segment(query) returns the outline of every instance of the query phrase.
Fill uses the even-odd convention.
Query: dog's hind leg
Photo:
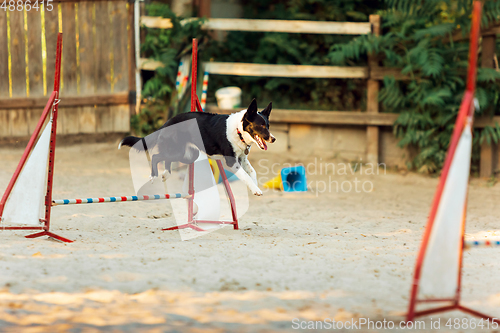
[[[162,174],[162,181],[165,182],[171,175],[171,164],[172,162],[168,160],[165,160],[164,162],[165,168],[164,172]]]
[[[186,146],[183,156],[179,159],[179,161],[185,164],[189,164],[193,163],[198,159],[200,152],[197,148],[193,147]]]
[[[153,182],[154,178],[158,177],[158,164],[164,160],[160,154],[156,154],[151,157],[151,170],[150,181]]]

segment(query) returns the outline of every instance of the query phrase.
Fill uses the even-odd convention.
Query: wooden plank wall
[[[129,88],[129,65],[128,28],[129,10],[126,1],[85,1],[54,3],[53,11],[0,11],[0,137],[18,137],[30,135],[43,110],[39,101],[49,96],[53,89],[57,32],[63,32],[63,41],[61,99],[58,127],[58,133],[65,134],[126,132],[130,130],[129,120],[130,112],[127,95]],[[95,100],[94,105],[87,100]],[[22,104],[24,108],[15,108]]]
[[[9,97],[9,84],[8,57],[5,57],[5,51],[0,51],[2,55],[0,57],[0,99]],[[0,10],[0,50],[8,50],[7,27],[7,13]],[[8,133],[9,129],[8,112],[0,112],[0,133]]]

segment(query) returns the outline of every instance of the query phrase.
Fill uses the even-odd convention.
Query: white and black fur
[[[254,98],[247,109],[230,115],[223,115],[201,112],[191,112],[180,114],[167,121],[159,130],[144,138],[129,136],[123,139],[119,144],[119,148],[123,145],[132,147],[141,140],[143,144],[134,147],[141,150],[148,150],[158,145],[158,154],[153,155],[151,159],[151,177],[158,177],[158,163],[165,162],[165,173],[171,174],[171,162],[181,162],[187,164],[193,163],[199,157],[199,149],[214,159],[222,159],[228,167],[235,171],[235,175],[247,185],[254,195],[263,195],[258,185],[256,172],[247,159],[247,155],[254,143],[262,150],[267,150],[267,143],[273,143],[276,139],[269,131],[269,118],[272,108],[272,102],[261,112],[257,112],[257,104]],[[194,138],[191,131],[178,132],[174,131],[160,131],[169,126],[191,119],[196,119],[203,143],[201,144]]]

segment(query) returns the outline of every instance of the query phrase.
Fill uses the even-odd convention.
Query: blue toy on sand
[[[265,188],[276,189],[280,189],[286,192],[303,192],[307,191],[306,171],[304,166],[298,166],[292,167],[283,168],[278,176],[267,182],[264,185]]]

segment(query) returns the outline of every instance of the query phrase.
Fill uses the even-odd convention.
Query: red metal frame
[[[194,220],[194,197],[195,193],[194,188],[194,164],[190,164],[188,167],[189,187],[188,193],[191,197],[188,200],[188,222],[182,225],[166,228],[161,230],[173,230],[189,228],[198,231],[206,231],[198,226],[197,223],[222,224],[232,224],[235,230],[239,229],[234,196],[221,161],[217,160],[217,165],[225,188],[226,194],[229,199],[232,215],[232,221],[220,221]],[[197,95],[197,65],[198,45],[197,40],[195,37],[192,42],[192,61],[191,84],[191,112],[203,112],[202,108]]]
[[[1,227],[0,230],[42,230],[41,232],[25,236],[27,238],[34,238],[44,236],[48,236],[63,242],[73,242],[49,231],[50,227],[50,221],[52,202],[52,196],[53,176],[55,157],[56,134],[58,109],[58,102],[60,86],[60,75],[62,47],[62,33],[59,33],[57,41],[56,58],[54,85],[54,89],[50,96],[42,114],[25,150],[10,182],[0,202],[0,216],[1,216],[8,198],[34,146],[41,129],[52,108],[52,121],[50,142],[49,159],[47,183],[47,193],[45,199],[45,218],[41,220],[44,224],[39,227]]]
[[[29,155],[35,144],[37,138],[40,132],[44,122],[51,109],[54,102],[56,98],[56,93],[52,92],[42,114],[30,139],[26,148],[16,169],[13,176],[10,181],[5,192],[0,202],[0,216],[2,216],[5,205],[8,198],[27,160]]]
[[[455,297],[451,299],[433,299],[421,300],[417,299],[421,269],[440,200],[451,165],[460,137],[467,122],[472,122],[474,113],[474,97],[476,82],[478,45],[480,28],[480,22],[482,6],[480,1],[475,1],[473,5],[472,25],[470,37],[469,58],[468,78],[465,93],[459,111],[452,136],[450,144],[440,179],[432,204],[427,224],[416,263],[407,317],[407,321],[413,321],[415,317],[423,316],[435,313],[457,310],[495,322],[500,323],[500,320],[471,309],[460,305],[461,283],[461,279],[463,267],[463,245],[460,251],[459,258],[458,286]],[[416,305],[419,303],[428,303],[431,302],[451,302],[451,305],[443,306],[420,311],[416,311]],[[464,244],[466,208],[464,208],[461,235]]]

